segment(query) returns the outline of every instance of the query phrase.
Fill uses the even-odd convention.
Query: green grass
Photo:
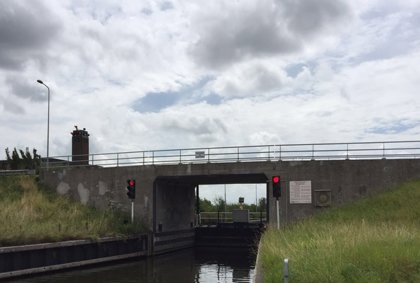
[[[63,240],[82,239],[96,239],[101,237],[114,236],[122,236],[137,233],[141,233],[144,229],[141,223],[127,224],[129,216],[120,212],[110,211],[99,211],[55,194],[39,186],[34,177],[28,176],[13,176],[11,177],[0,177],[0,246],[59,241]]]
[[[283,262],[284,258],[289,258],[289,274],[290,282],[420,282],[420,181],[408,183],[391,191],[337,208],[330,209],[314,217],[288,226],[280,231],[271,226],[263,235],[260,248],[260,256],[264,277],[264,282],[282,282]]]

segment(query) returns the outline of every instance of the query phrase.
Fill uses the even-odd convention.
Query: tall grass
[[[399,188],[380,195],[338,208],[331,209],[312,218],[291,225],[279,231],[272,227],[267,230],[262,237],[260,255],[264,276],[264,282],[282,282],[283,262],[284,257],[289,259],[289,274],[290,282],[420,282],[420,181],[407,183]]]
[[[144,229],[141,223],[127,224],[128,216],[119,212],[107,211],[98,211],[47,191],[48,190],[39,187],[34,177],[28,176],[13,176],[11,177],[0,177],[0,246],[57,241],[64,240],[94,238],[109,236],[119,236],[142,232]]]

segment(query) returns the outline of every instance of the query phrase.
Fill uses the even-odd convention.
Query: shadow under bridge
[[[167,245],[174,245],[177,241],[186,243],[193,241],[192,246],[195,242],[195,234],[198,228],[200,216],[199,203],[199,186],[204,185],[227,184],[247,184],[268,183],[268,177],[263,173],[253,173],[251,174],[222,174],[200,175],[166,176],[158,176],[155,180],[153,194],[154,203],[153,210],[153,231],[155,235],[155,245],[161,243]],[[250,222],[249,225],[235,225],[235,227],[233,222],[231,226],[218,227],[218,229],[237,229],[252,226]],[[266,211],[269,211],[267,206]]]

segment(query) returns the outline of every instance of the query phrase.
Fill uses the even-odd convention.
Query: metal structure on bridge
[[[281,161],[339,160],[388,159],[397,159],[420,158],[420,141],[382,141],[379,142],[323,143],[299,144],[256,145],[244,146],[212,147],[204,147],[177,149],[151,150],[121,152],[99,153],[84,155],[76,155],[55,156],[50,158],[49,167],[84,166],[115,167],[126,166],[192,164],[241,162],[270,161],[274,162]],[[80,164],[80,162],[73,162],[74,158],[79,159],[87,160],[86,164]],[[46,163],[42,163],[42,167],[46,167]]]

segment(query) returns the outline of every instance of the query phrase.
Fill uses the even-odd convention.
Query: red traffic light
[[[281,195],[281,191],[280,176],[272,176],[272,183],[273,195],[277,200]]]
[[[128,179],[129,186],[134,187],[135,185],[135,181],[131,179],[129,181]]]

